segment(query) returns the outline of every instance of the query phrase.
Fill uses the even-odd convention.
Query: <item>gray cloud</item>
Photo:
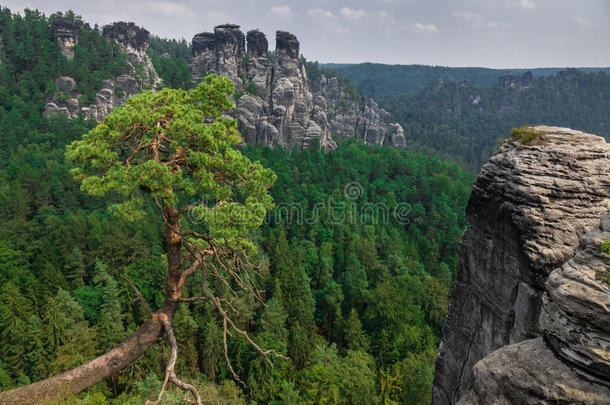
[[[4,0],[4,5],[14,11],[21,11],[24,7],[37,8],[47,14],[72,9],[90,23],[102,25],[118,20],[134,21],[156,35],[190,40],[195,33],[212,30],[215,25],[229,22],[240,24],[244,30],[258,28],[267,34],[272,45],[276,29],[292,31],[300,40],[302,53],[309,59],[324,62],[373,62],[409,64],[414,63],[457,66],[520,67],[559,66],[610,66],[610,24],[606,23],[610,15],[610,2],[606,0],[446,0],[311,0],[307,2],[292,0],[226,0],[222,2],[206,0],[101,0],[95,1],[61,0]]]

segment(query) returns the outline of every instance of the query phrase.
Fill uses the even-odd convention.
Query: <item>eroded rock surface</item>
[[[474,368],[474,377],[473,388],[465,394],[458,404],[463,405],[508,405],[521,404],[525,405],[556,404],[607,405],[610,401],[610,390],[605,386],[591,382],[579,377],[570,367],[559,359],[547,346],[541,337],[501,348],[477,363]]]
[[[322,76],[313,83],[313,92],[319,103],[325,106],[331,133],[336,134],[340,140],[351,137],[355,137],[367,144],[390,144],[397,147],[406,147],[406,142],[402,126],[396,123],[392,123],[390,114],[381,108],[371,99],[355,100],[349,96],[336,77],[328,77]]]
[[[601,246],[610,240],[610,213],[602,218],[600,227],[593,230],[581,238],[579,247],[574,257],[561,267],[552,272],[547,281],[540,323],[546,340],[552,349],[566,362],[575,367],[578,372],[585,374],[588,379],[605,381],[610,387],[610,254]]]
[[[565,403],[592,404],[610,404],[610,255],[602,249],[602,244],[610,239],[610,213],[602,218],[600,226],[583,236],[573,258],[551,273],[547,281],[540,321],[544,336],[501,348],[474,365],[473,386],[460,401],[460,405]]]
[[[452,295],[436,365],[433,399],[433,404],[455,404],[472,385],[473,365],[498,348],[540,336],[539,319],[545,282],[551,272],[572,257],[578,245],[579,237],[598,225],[600,218],[610,207],[610,147],[601,137],[563,128],[549,127],[534,127],[538,135],[528,143],[515,140],[505,143],[497,154],[485,164],[475,182],[467,210],[467,227],[460,246],[460,267]]]
[[[74,48],[78,43],[78,35],[82,24],[70,18],[57,18],[52,24],[52,30],[61,52],[66,58],[70,60],[74,58]]]
[[[294,35],[285,31],[277,31],[274,58],[268,56],[269,46],[265,34],[258,30],[251,30],[245,36],[238,25],[226,24],[214,27],[214,32],[205,32],[194,35],[192,42],[193,59],[190,66],[194,85],[200,83],[207,74],[214,73],[231,78],[236,88],[236,107],[232,115],[238,120],[245,142],[261,144],[273,147],[278,145],[308,147],[318,144],[328,150],[336,148],[333,134],[340,139],[355,137],[368,144],[387,144],[399,147],[406,145],[403,128],[399,124],[391,122],[390,114],[368,98],[356,99],[345,91],[336,78],[321,77],[312,85],[300,60],[300,43]],[[124,104],[127,98],[145,89],[154,89],[160,87],[161,81],[147,53],[149,32],[133,23],[118,22],[104,27],[103,32],[108,39],[122,48],[128,57],[129,71],[113,80],[106,80],[96,95],[94,104],[82,105],[77,83],[69,77],[58,78],[56,85],[58,91],[47,99],[45,114],[58,112],[71,118],[81,114],[85,118],[100,121],[117,106]],[[68,22],[59,24],[56,33],[59,42],[64,43],[65,52],[69,53],[77,43],[76,30]]]
[[[89,105],[82,105],[80,95],[77,91],[77,84],[72,78],[64,76],[57,79],[55,83],[58,92],[50,96],[45,106],[45,114],[59,113],[71,118],[81,115],[85,118],[100,121],[116,107],[125,103],[127,98],[138,93],[144,89],[153,89],[161,84],[161,80],[155,70],[150,59],[146,53],[149,43],[149,32],[133,23],[118,22],[104,27],[103,34],[110,40],[121,47],[127,55],[129,72],[121,75],[112,80],[104,80],[101,89],[96,93],[95,102]],[[58,41],[66,41],[62,37],[58,37]],[[59,27],[66,27],[66,24],[60,24]],[[76,40],[72,43],[76,45]]]
[[[403,129],[399,124],[391,123],[390,114],[380,108],[371,99],[365,99],[361,105],[344,91],[335,78],[327,79],[323,77],[312,86],[300,61],[300,43],[293,34],[283,31],[277,31],[275,55],[273,62],[268,59],[268,43],[264,34],[256,29],[247,33],[247,49],[244,58],[243,45],[243,35],[236,25],[224,25],[215,28],[214,33],[199,33],[193,39],[193,60],[191,67],[194,84],[200,82],[206,74],[215,73],[227,76],[233,80],[240,95],[236,103],[235,115],[244,134],[246,142],[264,144],[272,147],[277,145],[309,147],[317,143],[327,149],[335,149],[336,143],[330,136],[336,134],[339,138],[356,137],[369,144],[389,144],[403,148],[406,143]]]

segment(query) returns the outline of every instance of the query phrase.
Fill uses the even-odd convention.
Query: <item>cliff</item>
[[[149,43],[149,32],[133,23],[118,22],[102,28],[104,36],[122,49],[127,56],[129,72],[113,79],[104,80],[101,89],[96,93],[95,103],[88,105],[82,105],[79,95],[76,91],[76,83],[74,79],[66,76],[59,77],[55,82],[55,86],[61,96],[55,94],[48,96],[45,108],[45,115],[58,112],[70,118],[75,117],[82,113],[84,118],[100,121],[116,107],[125,103],[126,99],[138,93],[144,89],[155,89],[161,82],[150,59],[146,53]],[[71,23],[66,19],[62,19],[55,30],[60,48],[63,54],[69,57],[74,55],[74,47],[78,42],[78,31],[75,23]]]
[[[602,250],[602,244],[610,239],[610,213],[603,217],[599,226],[582,237],[574,257],[561,267],[553,271],[547,280],[540,323],[543,330],[543,337],[504,347],[486,357],[474,366],[473,388],[459,401],[459,405],[480,405],[509,403],[532,404],[549,403],[610,404],[610,255]]]
[[[523,348],[510,347],[489,357],[485,357],[499,348],[528,340],[522,344],[539,353],[543,350],[541,339],[535,340],[543,332],[539,322],[546,280],[552,272],[574,256],[581,236],[600,224],[600,217],[610,209],[610,146],[600,137],[563,128],[549,127],[537,127],[516,132],[483,167],[475,182],[467,210],[467,227],[460,246],[460,267],[452,295],[436,365],[433,404],[455,404],[474,385],[474,374],[480,371],[480,363],[473,367],[481,359],[506,371],[492,356],[499,356],[516,362]],[[539,367],[540,380],[545,380],[543,369]],[[557,330],[554,336],[564,336],[563,341],[567,338]],[[538,360],[534,357],[529,360],[532,364]],[[549,361],[553,356],[546,352]]]
[[[368,144],[388,144],[403,148],[406,144],[403,128],[399,124],[391,122],[390,114],[378,106],[373,100],[366,98],[360,103],[347,93],[335,78],[320,77],[312,85],[300,58],[300,43],[292,33],[277,31],[274,57],[270,59],[267,39],[261,31],[253,30],[244,35],[238,25],[226,24],[215,27],[214,31],[196,34],[192,41],[193,58],[190,66],[194,86],[202,81],[207,74],[214,73],[230,78],[236,86],[236,106],[233,115],[238,121],[246,143],[256,143],[273,147],[277,145],[307,147],[317,144],[326,149],[335,149],[336,143],[330,136],[335,135],[340,139],[355,137]],[[100,121],[117,106],[124,104],[127,98],[145,89],[155,89],[163,84],[146,52],[149,45],[149,32],[133,23],[117,22],[103,28],[103,35],[125,52],[128,62],[128,72],[112,79],[104,80],[101,89],[95,94],[95,103],[83,105],[75,80],[64,75],[54,81],[57,92],[47,97],[44,114],[59,113],[71,118],[81,114],[84,118]],[[73,58],[80,30],[85,29],[82,23],[63,18],[54,22],[53,31],[61,51],[68,58]]]
[[[293,34],[283,31],[277,31],[274,59],[268,58],[268,42],[264,34],[257,30],[249,31],[245,37],[237,25],[227,25],[216,26],[213,33],[196,34],[193,39],[193,60],[191,67],[194,84],[200,82],[206,74],[215,73],[229,77],[234,82],[239,95],[236,104],[236,116],[244,133],[246,142],[264,144],[270,146],[276,145],[309,147],[317,141],[323,148],[332,149],[337,145],[330,135],[336,134],[338,138],[355,137],[369,144],[390,144],[400,148],[406,145],[403,128],[398,124],[391,122],[389,113],[367,98],[362,106],[347,94],[335,78],[320,77],[313,84],[308,80],[306,71],[300,60],[300,43]]]

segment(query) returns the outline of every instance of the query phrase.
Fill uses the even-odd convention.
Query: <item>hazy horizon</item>
[[[133,0],[129,2],[60,0],[52,2],[37,0],[7,0],[5,6],[15,12],[22,12],[25,7],[39,10],[48,15],[58,11],[72,10],[91,24],[103,25],[119,20],[132,21],[159,37],[190,40],[198,32],[211,31],[214,26],[228,22],[240,25],[243,31],[258,28],[266,34],[273,50],[275,30],[286,30],[295,34],[301,43],[301,52],[307,59],[324,63],[375,63],[408,65],[415,64],[452,67],[478,67],[502,69],[586,67],[610,67],[610,25],[606,23],[610,14],[610,2],[603,0],[589,0],[578,3],[570,0],[497,0],[493,1],[471,0],[439,0],[433,3],[420,0],[351,0],[347,1],[315,0],[306,3],[289,0],[270,1],[266,0],[228,0],[221,2],[185,0],[181,1],[149,0]]]

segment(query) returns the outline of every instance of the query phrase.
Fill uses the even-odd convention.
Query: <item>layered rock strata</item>
[[[610,256],[601,246],[610,239],[610,213],[602,218],[600,226],[582,237],[574,257],[561,267],[553,271],[547,280],[540,323],[544,336],[501,348],[477,363],[474,367],[472,387],[459,402],[460,405],[567,403],[574,404],[610,404]]]
[[[399,124],[391,122],[390,114],[381,108],[371,99],[356,100],[346,92],[336,78],[320,77],[312,86],[300,58],[300,43],[292,33],[277,31],[275,51],[270,58],[267,37],[258,30],[253,30],[244,35],[237,25],[226,24],[215,27],[214,32],[197,33],[192,40],[193,59],[190,66],[194,85],[202,81],[207,74],[214,73],[230,78],[236,86],[236,106],[233,116],[238,120],[246,143],[255,143],[270,146],[296,146],[308,148],[316,144],[328,150],[337,147],[333,135],[340,140],[353,136],[368,144],[387,144],[403,148],[406,143],[403,129]],[[161,81],[146,53],[150,33],[132,23],[119,22],[104,27],[103,32],[108,39],[122,48],[128,58],[129,72],[113,79],[104,81],[92,105],[82,105],[75,80],[68,77],[59,77],[55,84],[58,91],[47,99],[45,114],[58,112],[70,118],[82,114],[84,118],[100,121],[117,106],[123,104],[127,98],[145,89],[154,89],[160,86]],[[64,46],[62,52],[68,55],[77,43],[78,31],[70,28],[77,23],[61,20],[55,34]]]
[[[95,103],[88,105],[83,105],[80,101],[80,95],[77,91],[77,83],[71,78],[66,76],[58,78],[55,82],[57,93],[50,96],[45,106],[45,115],[57,112],[71,118],[81,115],[85,118],[100,121],[116,107],[125,103],[126,99],[138,93],[144,89],[153,89],[161,84],[161,80],[155,70],[150,59],[146,53],[149,43],[149,32],[133,23],[118,22],[104,27],[103,34],[115,44],[121,47],[127,56],[129,72],[121,75],[112,80],[104,80],[101,88],[96,94]]]
[[[541,334],[539,320],[545,283],[550,273],[573,256],[578,245],[579,237],[599,224],[599,219],[610,207],[610,146],[600,137],[563,128],[536,126],[527,138],[509,140],[483,167],[475,182],[467,210],[467,227],[460,246],[460,267],[452,295],[436,365],[433,404],[455,404],[473,384],[473,366],[484,357],[501,347],[537,337]]]
[[[69,18],[57,18],[52,24],[52,30],[55,37],[61,53],[69,60],[74,59],[74,49],[78,42],[78,37],[81,23]]]
[[[247,48],[244,55],[244,36],[236,25],[217,26],[213,33],[199,33],[193,39],[193,60],[191,67],[194,84],[200,82],[207,73],[217,73],[232,79],[239,94],[235,113],[247,143],[257,143],[271,146],[275,145],[309,147],[317,143],[328,150],[337,146],[331,135],[337,135],[339,139],[355,137],[369,144],[389,144],[403,148],[406,143],[402,126],[390,122],[390,115],[371,100],[366,98],[362,106],[346,93],[335,78],[320,78],[311,86],[300,58],[299,42],[293,34],[283,31],[276,32],[276,46],[273,61],[268,58],[268,43],[264,34],[256,29],[246,34]]]
[[[316,101],[323,105],[327,115],[331,133],[337,135],[339,140],[351,137],[355,137],[367,144],[389,144],[401,148],[406,146],[404,131],[400,124],[392,123],[390,113],[380,107],[371,98],[365,98],[361,101],[352,98],[341,85],[336,77],[321,76],[313,84],[313,91]]]

